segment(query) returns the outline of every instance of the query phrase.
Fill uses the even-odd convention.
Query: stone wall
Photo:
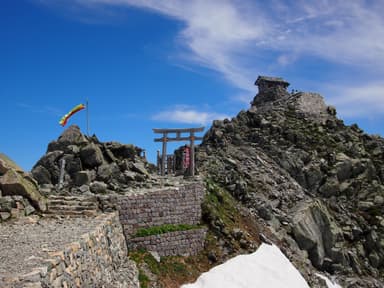
[[[204,242],[207,231],[207,228],[200,228],[191,230],[171,232],[158,235],[154,235],[134,238],[130,239],[128,245],[130,249],[136,249],[143,248],[149,251],[155,251],[161,256],[171,256],[180,255],[187,256],[196,254],[204,248]]]
[[[328,107],[324,101],[324,99],[321,95],[317,93],[305,92],[300,92],[291,96],[286,102],[297,111],[296,112],[300,113],[308,117],[309,116],[312,120],[316,120],[321,122],[325,122],[329,117]]]
[[[206,232],[206,228],[183,231],[179,231],[144,237],[132,238],[139,228],[146,228],[168,224],[189,224],[191,225],[200,224],[201,218],[201,204],[205,195],[204,185],[200,182],[195,182],[176,187],[170,187],[144,193],[125,196],[120,196],[114,200],[119,211],[120,219],[127,240],[127,244],[132,250],[139,247],[144,248],[150,251],[156,251],[160,256],[181,255],[194,255],[203,248]]]
[[[138,276],[138,271],[135,264],[127,258],[127,251],[126,244],[117,212],[112,213],[103,214],[98,217],[101,223],[91,232],[78,237],[81,239],[68,245],[62,250],[54,252],[48,252],[49,256],[41,267],[36,267],[34,270],[27,274],[16,276],[11,279],[2,279],[6,283],[1,283],[0,287],[111,287],[139,287]]]
[[[128,239],[140,228],[145,228],[167,224],[199,224],[201,219],[201,204],[204,197],[204,187],[202,183],[197,182],[177,187],[171,187],[148,192],[143,194],[134,194],[117,198],[119,213],[120,211],[120,221],[123,226],[124,232]]]
[[[7,220],[12,219],[23,217],[23,216],[27,216],[35,212],[35,208],[31,205],[28,199],[22,196],[16,195],[10,196],[6,196],[2,197],[1,194],[1,189],[0,191],[0,223]]]

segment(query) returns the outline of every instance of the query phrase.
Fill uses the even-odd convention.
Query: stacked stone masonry
[[[201,218],[201,204],[205,195],[204,185],[200,182],[196,182],[177,187],[171,187],[150,192],[143,194],[134,194],[127,196],[122,196],[116,199],[121,221],[127,241],[128,247],[132,249],[140,247],[145,248],[150,251],[156,251],[160,256],[181,255],[193,255],[203,249],[204,241],[206,233],[206,229],[196,229],[185,231],[179,231],[144,237],[132,238],[139,228],[146,228],[168,224],[189,224],[191,225],[200,224]]]
[[[49,253],[50,257],[44,261],[44,265],[35,269],[27,274],[15,276],[7,279],[0,279],[0,287],[31,287],[35,288],[42,287],[139,287],[138,276],[138,271],[135,264],[127,258],[127,249],[126,244],[117,212],[97,216],[103,219],[101,223],[91,232],[81,236],[79,241],[70,244],[60,251]]]
[[[118,203],[118,207],[120,214],[120,221],[123,226],[126,237],[129,238],[136,233],[137,229],[141,228],[145,228],[167,224],[191,224],[189,225],[199,224],[201,219],[201,204],[204,197],[204,187],[202,183],[198,182],[178,187],[172,187],[142,194],[134,194],[127,196],[122,196],[117,199]]]
[[[155,251],[161,256],[171,256],[182,255],[184,256],[195,255],[204,248],[204,240],[207,232],[207,228],[202,228],[200,229],[196,229],[184,231],[180,231],[172,232],[156,235],[141,237],[134,238],[129,240],[129,249],[136,249],[143,248],[149,251]]]

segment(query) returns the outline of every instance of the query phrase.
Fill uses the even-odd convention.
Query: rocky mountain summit
[[[123,193],[134,187],[148,188],[157,183],[156,180],[149,172],[155,171],[153,165],[149,164],[143,155],[143,149],[130,144],[123,144],[116,142],[108,142],[104,143],[99,141],[96,136],[88,137],[82,134],[78,126],[72,125],[62,133],[58,139],[48,144],[48,148],[46,154],[36,163],[31,172],[33,176],[41,187],[41,191],[46,195],[54,192],[74,194],[107,194],[115,192],[119,193]],[[60,181],[60,173],[62,178]]]
[[[210,178],[232,194],[255,218],[264,223],[285,248],[286,252],[310,283],[313,275],[314,271],[325,271],[335,276],[343,287],[384,287],[384,139],[364,133],[357,125],[348,126],[336,117],[336,108],[326,105],[320,94],[302,92],[288,93],[286,89],[289,83],[280,78],[259,77],[255,84],[259,86],[259,91],[247,111],[242,111],[235,117],[230,120],[216,121],[206,134],[198,154],[198,163],[201,173]]]
[[[174,263],[169,262],[172,267],[187,267],[188,275],[197,274],[234,256],[253,252],[263,242],[274,242],[300,271],[311,287],[328,287],[316,274],[320,272],[336,280],[343,287],[384,287],[384,138],[364,133],[356,124],[347,127],[336,115],[336,108],[326,105],[322,96],[316,93],[287,91],[289,83],[281,78],[261,76],[255,81],[260,90],[251,103],[251,107],[229,120],[215,121],[206,134],[202,143],[196,150],[198,172],[205,181],[205,197],[201,204],[202,223],[209,228],[205,242],[205,249],[194,258],[180,258]],[[113,206],[104,205],[110,194],[129,194],[133,191],[179,182],[179,178],[168,175],[166,180],[158,176],[154,166],[146,161],[143,149],[130,144],[99,141],[96,136],[89,137],[81,133],[80,128],[74,125],[66,129],[58,139],[49,143],[47,151],[29,173],[23,171],[6,156],[0,153],[0,223],[37,212],[36,219],[57,213],[66,204],[76,209],[75,213],[85,216],[97,214],[100,208],[117,209]],[[180,283],[185,283],[181,271],[168,275],[158,275],[167,261],[155,264],[147,257],[136,255],[137,261],[151,278],[152,284],[160,280],[177,278]],[[175,153],[176,160],[184,159],[180,148]],[[143,264],[140,257],[148,261]]]

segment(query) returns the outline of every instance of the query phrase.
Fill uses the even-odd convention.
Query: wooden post
[[[64,158],[62,158],[60,162],[61,166],[60,164],[60,171],[59,178],[58,189],[61,190],[63,186],[64,179],[65,165],[66,162]]]
[[[166,153],[167,148],[166,150],[167,142],[167,133],[163,133],[163,137],[162,152],[162,158],[161,171],[161,175],[164,176],[165,176],[165,164],[167,152]]]
[[[194,148],[194,132],[190,132],[190,176],[194,176],[195,174],[195,169]]]

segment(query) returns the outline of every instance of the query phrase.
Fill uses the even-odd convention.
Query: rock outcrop
[[[0,154],[0,188],[2,196],[13,196],[1,200],[5,207],[0,208],[0,212],[10,213],[12,212],[11,208],[17,208],[16,203],[24,203],[23,208],[29,211],[36,209],[42,211],[46,211],[46,200],[40,192],[36,181],[27,173],[23,171],[20,167],[4,154]],[[6,205],[3,203],[10,203],[10,210],[6,208],[8,204]],[[19,196],[23,196],[26,200],[22,201]],[[1,218],[7,218],[4,213]],[[30,207],[29,201],[34,206]],[[29,214],[31,213],[27,212],[25,213]]]
[[[322,269],[326,265],[327,257],[332,260],[330,262],[346,264],[347,255],[346,251],[341,251],[337,250],[336,243],[341,241],[343,238],[341,229],[337,226],[336,222],[329,213],[326,207],[320,200],[316,200],[308,204],[305,204],[299,208],[292,221],[293,227],[293,235],[300,248],[306,250],[308,253],[311,261],[316,268]]]
[[[267,85],[256,96],[249,110],[241,112],[230,120],[214,121],[210,130],[206,134],[197,154],[200,172],[225,188],[262,222],[269,226],[276,237],[282,241],[287,248],[286,252],[294,257],[305,251],[314,268],[336,275],[345,287],[383,287],[384,271],[384,165],[384,138],[366,134],[355,124],[347,127],[336,115],[336,109],[325,104],[323,99],[319,94],[302,92],[288,93],[285,89],[288,83],[279,78],[270,78],[279,80],[280,86],[275,89]],[[303,274],[311,274],[297,258],[297,266],[302,267]]]
[[[61,191],[72,194],[103,194],[111,192],[123,192],[133,187],[150,187],[154,181],[149,172],[153,171],[154,167],[146,161],[142,154],[142,149],[133,145],[114,142],[101,143],[96,136],[88,137],[82,134],[78,126],[72,125],[62,133],[58,139],[49,143],[47,152],[35,165],[32,170],[32,174],[44,191],[48,194],[55,190],[59,190],[60,174],[61,167],[63,167],[63,182]]]

